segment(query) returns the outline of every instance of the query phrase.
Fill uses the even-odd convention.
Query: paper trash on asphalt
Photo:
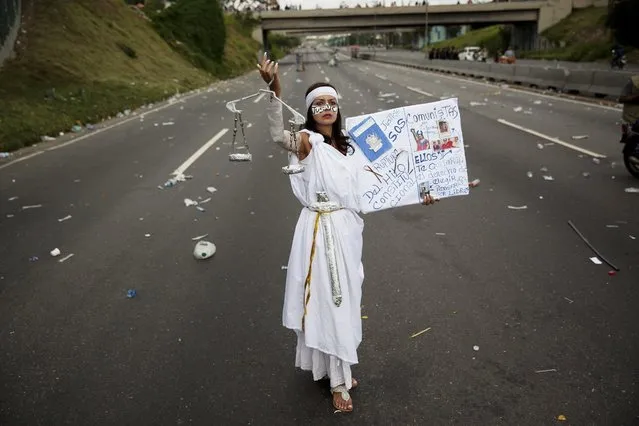
[[[508,205],[507,208],[513,210],[522,210],[527,209],[527,205],[517,206]]]
[[[62,218],[58,219],[58,222],[62,222],[70,219],[73,217],[70,215],[68,215]]]
[[[202,234],[204,235],[197,236],[192,238],[193,241],[198,241],[202,239],[207,237],[210,234]]]
[[[57,248],[54,249],[50,252],[51,256],[55,257],[60,255],[61,253],[61,251]]]
[[[602,263],[602,261],[597,257],[590,257],[590,259],[594,264],[601,265]]]
[[[185,198],[184,200],[185,206],[189,207],[190,206],[198,205],[198,202],[190,199],[189,198]]]
[[[543,175],[543,179],[547,181],[552,181],[555,179],[552,176],[548,175]]]
[[[60,259],[59,260],[60,263],[62,263],[69,259],[70,258],[74,256],[74,254],[72,253]]]
[[[41,208],[43,206],[40,204],[36,204],[38,205],[32,205],[22,206],[22,210],[33,209],[37,208]]]
[[[206,188],[207,192],[211,193],[211,194],[216,192],[217,190],[216,188],[211,186]]]
[[[572,136],[573,141],[574,140],[579,140],[586,139],[590,136],[586,135],[576,135]]]

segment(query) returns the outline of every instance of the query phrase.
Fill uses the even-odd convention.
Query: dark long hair
[[[354,149],[350,143],[348,137],[343,135],[342,128],[342,122],[341,111],[338,109],[336,121],[332,124],[332,138],[324,135],[324,142],[330,144],[334,139],[336,147],[342,154],[347,155],[349,151],[354,152]],[[303,128],[319,133],[316,122],[311,111],[312,106],[307,109],[306,122]],[[310,92],[319,87],[327,86],[337,90],[335,87],[327,83],[319,82],[310,86],[307,90],[305,96],[307,96]]]

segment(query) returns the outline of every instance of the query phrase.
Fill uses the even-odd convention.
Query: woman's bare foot
[[[335,409],[344,412],[349,412],[353,411],[353,402],[351,397],[344,385],[341,385],[331,390],[333,397],[333,404]]]

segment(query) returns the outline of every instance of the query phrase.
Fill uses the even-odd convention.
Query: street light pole
[[[424,40],[424,45],[425,57],[427,58],[429,57],[428,52],[429,37],[428,32],[428,14],[429,0],[426,0],[425,5],[425,19]]]

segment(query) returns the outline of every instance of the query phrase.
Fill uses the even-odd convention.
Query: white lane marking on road
[[[225,129],[220,130],[217,134],[201,147],[190,157],[171,174],[173,175],[178,175],[182,174],[202,155],[222,137],[228,130],[228,128],[223,128]]]
[[[175,102],[170,102],[167,100],[165,105],[162,105],[152,109],[145,111],[139,113],[121,121],[96,130],[76,138],[52,147],[47,148],[41,151],[19,158],[1,166],[0,165],[0,170],[9,166],[46,152],[47,151],[52,151],[76,143],[93,136],[120,126],[134,120],[138,120],[142,114],[146,116],[146,115],[160,111],[171,106],[175,106],[179,103],[199,95],[205,95],[209,92],[202,91],[181,97],[179,101]]]
[[[589,107],[594,107],[617,112],[622,111],[621,108],[614,107],[583,101],[548,95],[514,88],[510,87],[504,88],[500,86],[493,84],[477,81],[470,79],[455,77],[428,71],[390,64],[378,63],[380,65],[392,68],[398,68],[406,70],[431,74],[435,76],[460,82],[469,83],[500,90],[506,90],[522,94],[535,96],[556,101],[561,101]]]
[[[423,91],[419,89],[408,86],[406,86],[407,89],[420,94],[432,97],[434,97],[434,95],[430,93]]]
[[[263,98],[265,94],[263,93],[262,93],[252,102],[257,103]]]
[[[13,164],[30,159],[31,158],[44,153],[44,151],[38,151],[31,154],[21,157],[10,162],[6,164],[0,166],[0,170]]]
[[[563,141],[558,138],[549,136],[536,131],[510,122],[503,119],[496,120],[500,123],[541,138],[561,145],[568,148],[593,157],[596,158],[606,158],[606,156]]]

